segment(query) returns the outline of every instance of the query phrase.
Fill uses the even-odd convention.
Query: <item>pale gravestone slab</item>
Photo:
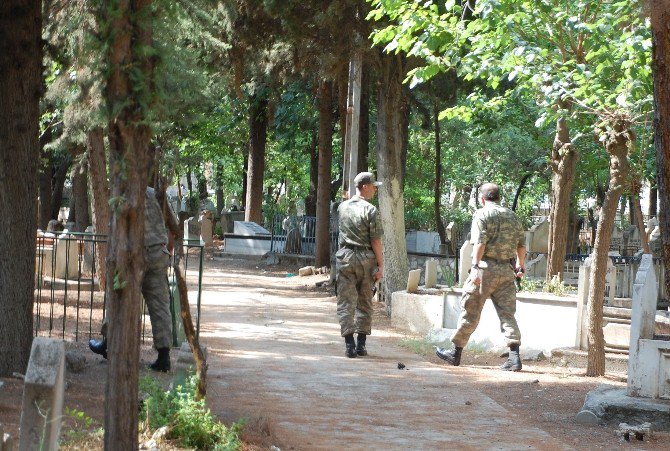
[[[84,236],[83,239],[84,244],[83,249],[82,272],[86,274],[93,274],[94,256],[94,252],[96,255],[99,251],[93,237],[88,237]],[[93,226],[88,226],[84,232],[94,234]]]
[[[658,285],[652,256],[648,254],[643,254],[633,287],[633,301],[631,319],[627,392],[629,396],[670,399],[670,344],[667,340],[655,339],[655,322]]]
[[[61,427],[65,381],[65,351],[63,341],[38,336],[34,338],[25,378],[20,428],[19,451],[46,450],[57,450]]]
[[[201,243],[200,232],[201,234],[200,226],[196,218],[192,217],[184,221],[184,239],[189,242],[203,244]]]
[[[470,268],[472,264],[472,257],[473,245],[468,239],[463,245],[460,250],[459,267],[459,282],[461,285],[465,282],[468,277]]]
[[[437,284],[437,275],[438,263],[436,259],[426,260],[425,266],[426,270],[425,281],[425,288],[434,288]]]
[[[270,232],[261,226],[254,222],[240,221],[235,221],[234,226],[234,234],[239,235],[249,236],[262,235],[270,235]]]
[[[415,270],[409,271],[408,275],[408,279],[406,291],[409,293],[413,293],[417,291],[420,279],[421,269],[417,269]]]
[[[623,233],[615,224],[612,233],[610,246],[609,250],[612,251],[620,252],[623,244]]]
[[[549,220],[544,219],[540,223],[533,225],[529,231],[529,241],[527,250],[530,252],[542,253],[547,254],[548,252],[549,224]]]
[[[79,256],[78,249],[78,242],[74,236],[67,233],[64,233],[59,236],[54,245],[55,249],[55,267],[54,274],[56,278],[67,279],[74,279],[78,278],[78,260]]]
[[[204,243],[205,247],[213,247],[213,223],[212,212],[208,210],[202,211],[199,219],[200,231],[200,235]]]

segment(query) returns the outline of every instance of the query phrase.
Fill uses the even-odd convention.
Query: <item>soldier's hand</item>
[[[383,276],[383,267],[378,267],[374,274],[374,279],[375,281],[379,281]]]
[[[478,286],[481,282],[481,269],[475,268],[474,267],[470,269],[469,278],[472,283]]]

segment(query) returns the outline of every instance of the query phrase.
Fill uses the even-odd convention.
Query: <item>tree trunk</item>
[[[435,100],[433,119],[434,123],[435,155],[435,170],[434,193],[434,215],[437,231],[440,238],[440,242],[443,244],[447,242],[446,231],[441,215],[442,179],[441,147],[439,113],[439,105]]]
[[[249,125],[250,138],[248,163],[247,186],[245,208],[245,221],[251,221],[261,225],[262,222],[263,183],[265,163],[265,155],[268,118],[267,112],[268,100],[265,95],[258,96],[256,95],[251,98]]]
[[[631,187],[630,189],[631,193],[630,197],[631,201],[631,219],[635,218],[634,224],[637,225],[640,235],[642,249],[644,253],[651,253],[648,238],[646,232],[640,200],[640,194],[642,185],[639,179],[633,179],[630,181]]]
[[[103,2],[108,28],[104,37],[107,44],[109,67],[105,96],[110,113],[109,137],[112,216],[110,224],[107,284],[108,350],[109,357],[105,417],[105,449],[138,450],[138,379],[141,290],[144,268],[144,207],[148,173],[150,134],[146,108],[152,101],[152,63],[147,50],[152,46],[150,0],[121,0],[117,2]],[[134,84],[137,76],[143,77],[140,84]]]
[[[629,140],[634,140],[626,122],[615,123],[613,131],[609,131],[605,144],[610,160],[610,183],[599,217],[594,247],[592,255],[593,260],[591,268],[587,307],[588,341],[587,376],[602,376],[605,372],[605,358],[603,328],[603,304],[605,289],[605,278],[609,256],[608,255],[619,200],[627,185],[630,167],[628,159],[628,148]]]
[[[30,354],[33,335],[33,299],[36,247],[38,172],[40,151],[39,140],[39,104],[42,79],[41,2],[37,0],[5,0],[0,3],[0,73],[2,77],[0,84],[0,226],[3,232],[0,241],[0,329],[0,377],[9,377],[15,372],[25,374]]]
[[[348,71],[339,76],[337,81],[338,85],[338,118],[340,129],[343,162],[342,169],[342,198],[346,200],[349,196],[349,186],[348,177],[349,173],[348,166],[349,156],[345,154],[346,130],[347,105],[348,87]]]
[[[358,162],[357,173],[367,171],[369,167],[369,160],[370,122],[369,118],[370,84],[370,66],[363,63],[362,68],[360,106],[359,125]]]
[[[515,192],[515,194],[511,208],[512,211],[516,211],[520,197],[521,193],[527,182],[532,176],[532,174],[525,174],[522,178]]]
[[[72,164],[72,158],[68,152],[60,162],[53,175],[52,182],[51,204],[52,208],[51,215],[51,219],[57,219],[61,209],[64,186],[69,170]]]
[[[109,199],[109,184],[107,172],[103,130],[99,127],[94,127],[87,135],[89,179],[91,198],[91,213],[94,231],[97,234],[107,237],[109,233],[110,212]],[[104,292],[106,285],[107,265],[106,260],[108,247],[106,242],[98,242],[96,249],[96,271],[99,281],[100,290]]]
[[[550,219],[550,227],[548,243],[548,260],[546,277],[549,281],[556,275],[562,275],[565,260],[570,204],[575,177],[575,172],[578,155],[571,142],[568,125],[564,117],[557,120],[556,132],[551,155],[550,165],[552,172],[552,185]]]
[[[316,245],[315,265],[319,267],[330,266],[330,198],[332,155],[333,121],[333,85],[331,81],[322,80],[319,86],[318,95],[319,129],[318,186],[317,194],[315,239]]]
[[[659,203],[659,224],[663,259],[665,267],[665,293],[670,293],[670,265],[670,0],[660,0],[655,2],[650,2],[652,38],[653,49],[652,66],[654,85],[654,143],[656,156],[658,197]]]
[[[223,209],[225,205],[224,192],[222,187],[223,185],[223,165],[219,162],[216,167],[216,179],[215,183],[216,189],[215,188],[216,202],[216,207],[219,215]]]
[[[86,162],[84,161],[76,165],[73,173],[72,196],[76,211],[74,231],[83,233],[90,224],[90,220],[88,194],[88,171]]]
[[[383,242],[384,276],[382,280],[382,298],[386,303],[388,313],[390,312],[391,293],[401,290],[406,284],[408,272],[408,264],[405,237],[405,223],[404,212],[402,151],[403,143],[403,125],[406,100],[402,82],[405,75],[404,63],[399,55],[381,55],[380,81],[378,96],[377,145],[377,159],[378,179],[384,183],[379,188],[379,199],[380,211],[384,232]]]
[[[649,199],[648,214],[648,218],[656,217],[658,213],[658,192],[656,186],[651,186],[650,189]]]
[[[315,217],[317,208],[316,206],[317,202],[318,180],[318,161],[319,157],[318,148],[318,134],[313,134],[307,151],[310,162],[310,184],[309,193],[305,201],[305,212],[307,216]]]
[[[50,142],[52,138],[52,127],[48,127],[39,139],[40,147],[39,182],[39,195],[38,228],[44,231],[47,227],[50,220],[55,218],[52,217],[52,198],[53,152],[45,149],[46,144]]]

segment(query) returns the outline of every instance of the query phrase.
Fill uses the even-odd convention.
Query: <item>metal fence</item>
[[[38,234],[36,249],[34,321],[34,334],[60,338],[67,341],[87,340],[98,334],[106,311],[106,294],[100,290],[97,267],[97,259],[107,243],[107,236],[92,233],[58,232],[52,233]],[[199,337],[204,248],[200,243],[190,242],[184,244],[184,275],[197,270],[197,292],[195,326]],[[181,323],[178,293],[172,267],[167,272],[170,296],[170,306],[173,322],[173,345],[178,346],[181,339]],[[148,314],[143,301],[141,309],[142,333],[142,342],[147,341],[150,328]],[[193,269],[194,259],[197,266]]]
[[[615,290],[614,297],[619,298],[632,298],[633,288],[635,277],[641,261],[641,257],[629,256],[619,256],[613,255],[609,257],[615,268]],[[577,286],[579,275],[579,268],[590,255],[586,254],[566,254],[563,275],[563,280],[566,285]],[[663,284],[665,270],[663,260],[656,257],[653,260],[657,278],[659,282],[658,293],[658,297],[659,301],[667,300],[664,282]],[[530,252],[527,255],[527,261],[532,260],[543,254],[546,259],[546,254]],[[606,287],[606,297],[609,297],[609,287]]]
[[[271,252],[282,254],[295,254],[311,256],[315,256],[316,252],[316,240],[315,236],[316,228],[316,217],[308,216],[290,216],[274,215],[272,220],[271,231],[271,243],[270,248]],[[337,251],[337,225],[331,224],[330,230],[331,242],[331,252]]]

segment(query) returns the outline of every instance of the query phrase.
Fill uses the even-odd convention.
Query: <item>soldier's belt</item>
[[[348,249],[356,251],[367,251],[371,250],[371,247],[363,246],[352,245],[348,244],[345,244],[340,247],[343,248]]]

